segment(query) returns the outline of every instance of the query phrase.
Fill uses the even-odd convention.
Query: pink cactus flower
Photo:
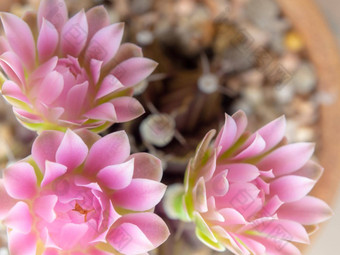
[[[37,14],[27,13],[23,20],[9,12],[0,14],[5,36],[0,36],[0,65],[7,76],[8,80],[3,76],[0,82],[2,93],[13,106],[13,110],[20,122],[30,129],[37,130],[55,129],[64,131],[68,128],[75,129],[82,127],[91,129],[96,132],[100,131],[117,122],[126,122],[139,116],[145,111],[140,103],[132,97],[133,87],[149,75],[158,65],[153,61],[143,57],[141,50],[138,46],[128,43],[121,44],[124,27],[123,23],[109,25],[109,16],[103,6],[97,6],[85,12],[81,11],[69,19],[66,6],[63,0],[42,0]]]
[[[315,197],[307,195],[311,190],[322,173],[323,168],[310,159],[314,150],[314,144],[308,143],[302,143],[288,144],[284,135],[286,122],[284,116],[276,119],[252,134],[245,131],[247,124],[247,119],[244,113],[240,111],[231,116],[226,115],[225,124],[212,145],[211,142],[216,131],[212,130],[208,133],[198,147],[194,158],[189,162],[186,174],[184,186],[174,186],[170,188],[166,196],[165,204],[169,217],[196,222],[196,234],[201,241],[212,248],[219,251],[229,250],[235,254],[241,254],[296,255],[301,253],[294,243],[309,243],[309,234],[316,229],[316,224],[326,220],[332,215],[332,211],[325,202]]]
[[[7,226],[10,255],[71,255],[144,254],[158,246],[166,240],[169,234],[168,228],[161,218],[153,213],[153,208],[162,198],[166,188],[160,181],[162,174],[161,161],[150,154],[142,153],[130,154],[130,147],[127,135],[122,131],[113,133],[102,138],[95,134],[88,131],[82,131],[77,134],[69,130],[65,133],[58,131],[43,131],[34,142],[31,156],[12,165],[3,171],[3,177],[0,181],[0,219]]]

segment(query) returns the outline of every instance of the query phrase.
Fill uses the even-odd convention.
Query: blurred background
[[[224,112],[232,114],[241,108],[248,115],[250,122],[249,130],[255,130],[264,124],[284,114],[287,119],[287,136],[290,142],[308,141],[317,143],[316,159],[325,167],[325,173],[313,195],[326,200],[334,208],[335,216],[320,228],[305,254],[335,254],[340,226],[340,198],[338,190],[340,166],[338,151],[340,123],[339,109],[340,59],[337,48],[340,44],[340,18],[337,11],[340,7],[340,2],[336,0],[302,0],[298,1],[280,0],[113,0],[66,0],[71,16],[82,8],[87,9],[104,3],[113,22],[125,21],[125,41],[133,42],[143,48],[144,55],[159,62],[159,67],[147,80],[136,86],[135,95],[144,106],[147,112],[142,117],[123,125],[114,125],[108,132],[124,129],[128,132],[134,152],[146,150],[162,159],[165,171],[163,181],[167,184],[182,182],[185,167],[195,148],[206,132],[213,128],[219,128],[224,120]],[[21,127],[15,119],[9,107],[2,98],[0,104],[0,164],[2,169],[9,163],[28,155],[35,134]],[[179,240],[170,239],[154,254],[216,254],[199,244],[188,225]],[[22,17],[26,11],[37,10],[39,0],[0,0],[0,11],[9,11]],[[177,223],[168,221],[172,233],[176,233],[178,227]],[[162,217],[166,217],[160,205],[157,210]],[[0,246],[6,246],[6,239],[1,237]],[[4,250],[0,250],[0,255],[6,254]]]

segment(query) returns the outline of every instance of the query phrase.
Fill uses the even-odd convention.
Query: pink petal
[[[97,106],[86,113],[84,115],[85,117],[96,120],[102,120],[112,122],[116,122],[117,118],[115,107],[110,103],[104,103]]]
[[[249,158],[257,156],[265,150],[266,144],[264,140],[259,133],[255,133],[257,134],[252,138],[251,137],[248,141],[252,141],[250,139],[253,139],[253,141],[248,145],[244,148],[241,149],[241,153],[240,151],[233,159],[235,160],[239,160],[247,158]]]
[[[259,176],[259,171],[256,166],[255,166],[251,164],[241,163],[237,163],[235,164],[231,164],[223,165],[223,168],[228,170],[228,172],[227,179],[232,182],[249,182],[253,180]]]
[[[266,144],[264,151],[267,151],[271,149],[279,143],[284,137],[286,126],[286,121],[284,116],[283,116],[274,120],[263,127],[257,131],[261,136],[264,140]]]
[[[120,63],[128,59],[136,57],[143,57],[142,49],[138,46],[136,44],[128,43],[123,43],[120,47],[114,59],[113,60],[116,64]]]
[[[145,235],[136,225],[129,223],[123,223],[108,232],[107,239],[108,243],[112,245],[119,252],[124,254],[135,255],[143,253],[153,249],[154,248],[153,244],[149,241]]]
[[[235,122],[233,118],[226,114],[225,115],[225,123],[223,127],[219,133],[216,139],[215,143],[215,147],[222,146],[222,153],[229,149],[232,144],[234,143],[237,131],[237,127]]]
[[[10,80],[6,80],[2,86],[2,90],[1,91],[4,96],[11,97],[29,104],[29,101],[27,97],[23,93],[21,89],[17,84]]]
[[[264,217],[268,217],[274,215],[281,206],[283,204],[284,204],[279,198],[276,194],[275,196],[271,197],[263,208],[263,215]]]
[[[31,233],[27,234],[23,234],[16,231],[10,231],[8,235],[8,242],[9,250],[11,255],[24,255],[22,254],[29,255],[36,255],[37,245],[37,239],[35,235],[36,234]]]
[[[260,170],[264,171],[272,169],[275,175],[275,176],[279,176],[291,173],[302,167],[308,160],[312,156],[314,149],[314,144],[310,143],[298,143],[294,144],[291,144],[283,146],[277,149],[271,153],[258,163],[257,165]]]
[[[166,188],[164,184],[154,181],[146,179],[133,179],[127,188],[116,191],[112,196],[113,204],[119,207],[122,207],[126,209],[138,211],[143,211],[148,210],[152,208],[159,203],[165,192]]]
[[[148,153],[136,153],[131,155],[128,159],[134,159],[134,169],[133,178],[137,178],[148,179],[156,181],[160,181],[162,177],[163,173],[161,160],[154,156]]]
[[[5,37],[6,36],[0,36],[0,54],[2,54],[7,51],[11,51],[11,49],[7,40]]]
[[[54,26],[58,31],[60,33],[62,28],[66,22],[68,18],[67,9],[65,2],[60,0],[42,0],[40,4],[37,17],[39,30],[40,29],[43,23],[44,18],[54,25]]]
[[[140,116],[145,112],[143,106],[135,98],[129,97],[120,97],[111,101],[115,108],[117,116],[117,122],[126,122],[134,119]]]
[[[327,204],[323,201],[317,198],[311,196],[307,196],[295,202],[287,203],[283,204],[278,211],[278,218],[286,219],[298,222],[304,225],[309,225],[318,224],[328,219],[333,215],[332,211]]]
[[[143,80],[147,77],[154,71],[158,64],[154,61],[146,58],[134,57],[136,58],[131,58],[124,61],[120,63],[112,70],[111,74],[112,74],[125,86],[131,86],[135,85]]]
[[[111,189],[116,190],[122,189],[127,187],[131,182],[134,170],[134,160],[132,159],[128,161],[121,164],[107,166],[98,172],[97,176],[98,180],[107,187]]]
[[[2,220],[7,214],[10,209],[14,206],[16,202],[13,198],[9,196],[5,188],[3,179],[0,179],[0,199],[1,203],[0,210],[0,220]]]
[[[237,131],[235,137],[235,141],[237,141],[241,136],[244,132],[248,124],[248,122],[246,114],[242,111],[238,111],[232,115],[232,119],[233,118],[235,122],[237,127]]]
[[[58,98],[62,91],[64,86],[64,82],[63,77],[59,72],[53,71],[52,72],[46,75],[46,76],[40,84],[37,98],[42,102],[47,105],[51,104]]]
[[[88,148],[81,138],[72,131],[68,129],[56,153],[56,162],[61,164],[67,167],[69,172],[70,171],[74,169],[83,163],[88,153]]]
[[[128,214],[123,216],[119,218],[115,224],[119,225],[125,223],[129,223],[133,224],[138,227],[152,244],[154,249],[164,242],[168,237],[170,233],[167,226],[161,218],[153,213],[147,212],[145,213],[140,213]],[[133,238],[136,239],[138,238]]]
[[[18,84],[22,86],[24,86],[25,82],[25,77],[23,67],[20,60],[16,54],[12,52],[4,52],[0,57],[0,65],[5,72],[8,76],[11,79]]]
[[[59,36],[58,32],[52,23],[51,23],[45,19],[43,19],[43,21],[41,29],[38,37],[37,46],[38,53],[39,57],[39,61],[43,62],[51,57],[54,53],[58,45],[59,40]]]
[[[35,172],[32,166],[25,162],[20,162],[12,165],[4,170],[3,175],[5,188],[10,196],[17,199],[31,199],[36,194],[37,190],[37,181]]]
[[[85,82],[73,86],[70,90],[67,95],[66,101],[66,105],[65,107],[67,115],[69,119],[75,119],[79,118],[79,116],[83,109],[86,97],[88,92],[88,88],[89,84],[87,80]]]
[[[11,208],[4,220],[4,224],[8,227],[16,231],[24,234],[28,234],[31,230],[32,228],[33,218],[31,214],[30,215],[30,210],[28,206],[25,202],[19,201],[19,202],[15,204],[15,206]]]
[[[310,179],[312,179],[316,181],[320,178],[324,170],[324,168],[317,163],[313,161],[309,160],[303,167],[297,170],[294,174],[295,175],[306,177]]]
[[[124,23],[117,23],[103,28],[96,32],[90,41],[87,50],[86,48],[86,53],[85,57],[88,61],[91,59],[95,59],[103,61],[104,66],[111,58],[113,58],[117,52],[121,42],[124,30]]]
[[[45,167],[45,163],[47,160],[50,161],[55,162],[55,157],[57,150],[59,147],[62,140],[63,140],[64,134],[63,132],[55,131],[43,131],[36,139],[33,144],[32,147],[32,155],[39,168],[44,172]]]
[[[116,91],[116,90],[124,87],[116,77],[112,75],[107,75],[109,76],[106,76],[101,84],[96,96],[96,100],[107,95],[112,92]]]
[[[44,175],[43,179],[41,183],[41,187],[43,187],[47,185],[52,182],[59,177],[65,174],[67,170],[67,167],[65,166],[54,162],[46,161],[46,163]]]
[[[59,255],[59,249],[47,248],[49,249],[43,250],[45,251],[41,254],[44,255]]]
[[[95,174],[101,169],[107,166],[121,163],[125,161],[128,157],[130,153],[130,146],[127,134],[123,131],[118,131],[120,132],[115,132],[105,136],[99,140],[92,146],[90,150],[84,167],[85,171],[90,173]]]
[[[91,39],[96,32],[110,24],[110,18],[105,8],[101,5],[102,6],[96,6],[87,11],[86,14],[87,19],[88,23],[88,38]]]
[[[6,36],[10,45],[13,50],[23,62],[27,68],[32,69],[35,64],[35,43],[31,31],[29,27],[23,20],[16,16],[12,14],[8,13],[2,13],[1,16],[2,23],[5,31]]]
[[[274,195],[275,194],[279,197],[281,201],[286,202],[291,202],[299,200],[303,198],[308,193],[309,193],[315,184],[315,181],[304,177],[298,176],[288,175],[290,176],[284,176],[277,179],[270,183],[270,193]]]
[[[70,55],[76,57],[80,54],[86,43],[88,34],[88,25],[84,11],[82,10],[67,21],[62,30],[61,41],[61,48],[64,56]]]
[[[89,226],[85,223],[80,224],[70,223],[66,223],[62,228],[60,233],[58,242],[57,242],[60,247],[67,250],[73,248],[85,235],[88,230]]]
[[[56,213],[54,212],[54,208],[58,200],[58,197],[55,195],[47,195],[45,196],[41,196],[37,198],[34,202],[34,213],[43,219],[48,222],[52,222],[56,217]]]

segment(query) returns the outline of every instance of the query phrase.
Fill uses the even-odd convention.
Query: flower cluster
[[[236,254],[300,254],[300,250],[291,242],[304,243],[309,243],[309,231],[316,230],[313,226],[329,218],[333,213],[326,203],[308,194],[322,173],[323,168],[310,159],[314,150],[314,144],[308,143],[302,143],[288,144],[284,136],[286,122],[283,117],[276,119],[252,134],[245,131],[247,124],[247,119],[244,113],[240,111],[231,116],[226,115],[225,123],[213,144],[211,144],[215,131],[210,131],[205,137],[197,149],[195,157],[190,161],[187,168],[184,186],[174,186],[169,188],[166,201],[166,209],[170,217],[196,222],[196,234],[201,241],[212,248],[219,251],[229,250]]]
[[[167,226],[152,210],[161,199],[167,187],[159,182],[162,175],[162,169],[160,160],[146,153],[139,153],[130,155],[130,148],[128,138],[124,131],[115,132],[102,138],[95,134],[88,131],[82,131],[79,135],[69,130],[65,133],[58,131],[43,131],[36,139],[32,148],[32,156],[12,165],[4,170],[4,176],[0,183],[0,219],[8,227],[9,247],[11,255],[62,254],[111,254],[117,251],[123,254],[141,254],[153,249],[166,240],[169,234]]]
[[[142,57],[141,48],[128,42],[121,45],[124,27],[123,23],[109,25],[109,15],[102,6],[93,8],[86,12],[81,11],[69,19],[66,6],[63,0],[42,0],[37,14],[33,15],[36,22],[32,22],[31,16],[29,24],[11,13],[1,13],[1,19],[6,36],[0,37],[0,64],[9,79],[3,82],[1,89],[7,101],[13,105],[13,110],[20,122],[30,129],[37,130],[55,129],[64,131],[68,128],[75,129],[85,127],[97,132],[102,130],[116,122],[125,122],[140,116],[144,111],[140,103],[131,97],[133,91],[132,86],[140,82],[154,70],[157,64],[153,61]]]

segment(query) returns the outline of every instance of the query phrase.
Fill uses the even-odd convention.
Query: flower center
[[[88,221],[87,220],[87,214],[92,211],[94,211],[94,209],[88,210],[84,209],[76,202],[74,210],[73,208],[72,211],[76,211],[79,212],[79,213],[84,215],[84,222]]]

